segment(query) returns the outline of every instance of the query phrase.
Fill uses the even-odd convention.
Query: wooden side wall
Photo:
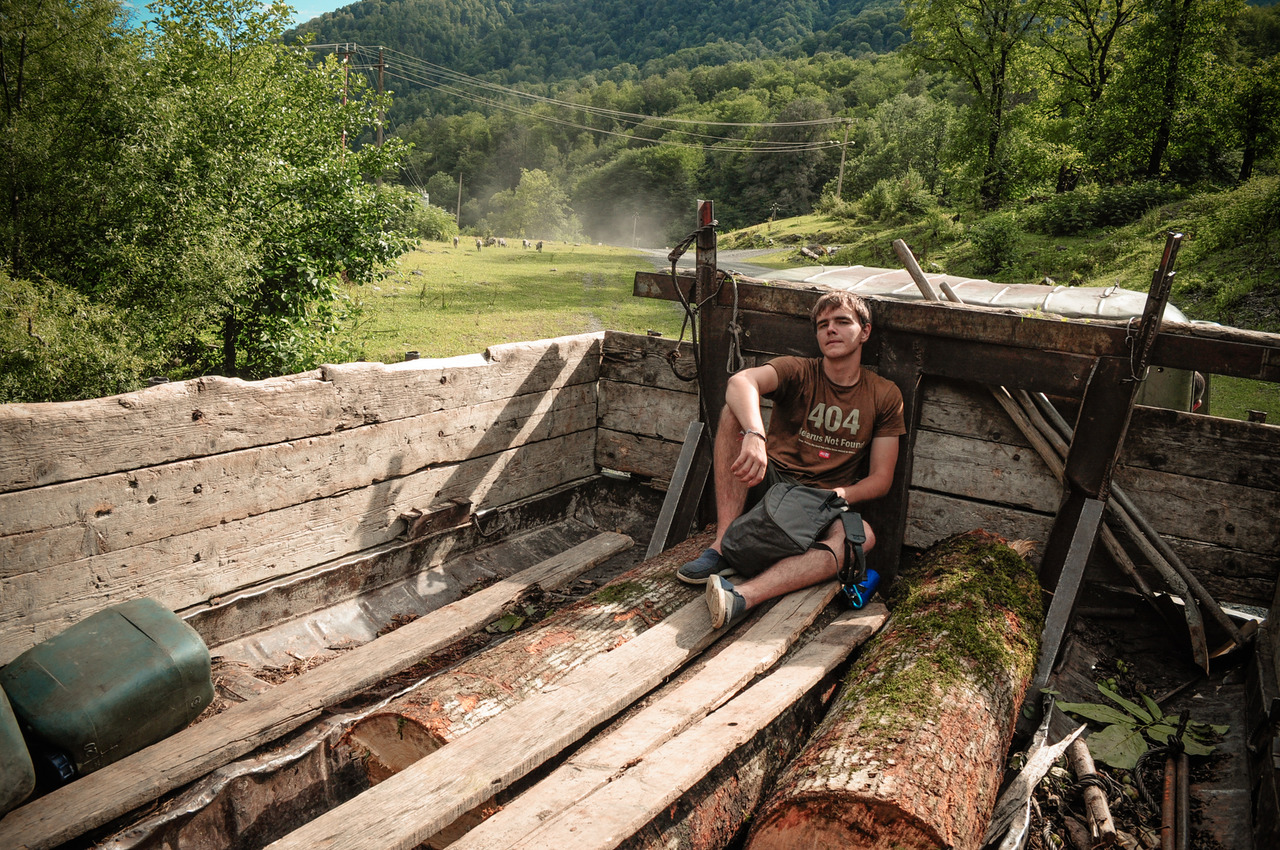
[[[675,468],[688,425],[698,419],[697,382],[682,377],[693,377],[695,369],[692,345],[662,338],[607,332],[604,340],[599,389],[600,413],[595,462],[602,467],[662,481],[669,480]]]
[[[1280,473],[1268,457],[1275,444],[1274,427],[1141,406],[1136,407],[1114,481],[1214,595],[1227,602],[1270,607],[1280,565]],[[1007,537],[1045,541],[1064,492],[1039,457],[982,385],[928,379],[923,386],[904,543],[919,550],[950,534],[980,527]],[[1162,583],[1152,574],[1147,577],[1156,588]],[[1133,550],[1135,562],[1144,562]]]
[[[0,664],[92,612],[132,597],[151,596],[176,611],[216,602],[224,596],[389,542],[405,530],[400,515],[461,498],[480,508],[506,504],[595,473],[598,384],[603,333],[492,347],[484,356],[394,364],[354,363],[259,383],[209,377],[81,403],[0,405]]]

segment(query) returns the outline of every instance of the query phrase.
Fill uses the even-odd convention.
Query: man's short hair
[[[865,298],[848,290],[833,290],[825,293],[817,299],[811,311],[811,322],[816,330],[818,318],[824,313],[832,309],[845,308],[853,312],[864,326],[872,325],[872,318],[869,304]]]

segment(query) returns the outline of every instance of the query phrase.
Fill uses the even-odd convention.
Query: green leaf
[[[514,613],[510,613],[500,618],[493,623],[486,627],[486,631],[493,633],[505,633],[517,630],[525,621],[524,617]]]
[[[1097,686],[1100,692],[1109,699],[1121,706],[1135,718],[1144,723],[1152,723],[1154,718],[1143,708],[1119,695],[1117,692],[1099,683]]]
[[[1153,719],[1164,717],[1163,712],[1160,707],[1153,698],[1144,693],[1141,696],[1144,703]]]
[[[1059,709],[1088,719],[1107,724],[1119,724],[1133,727],[1135,723],[1134,718],[1110,706],[1093,703],[1071,703],[1061,702],[1056,704]]]
[[[1164,746],[1168,743],[1168,739],[1172,736],[1176,734],[1176,725],[1156,724],[1146,728],[1145,732],[1150,739],[1159,746]]]
[[[1203,756],[1211,754],[1215,750],[1215,745],[1205,743],[1197,740],[1191,736],[1185,736],[1182,742],[1184,750],[1190,755]]]
[[[1138,760],[1147,748],[1143,735],[1135,729],[1118,725],[1112,725],[1096,733],[1090,735],[1087,741],[1090,751],[1094,758],[1118,769],[1130,770],[1136,767]]]

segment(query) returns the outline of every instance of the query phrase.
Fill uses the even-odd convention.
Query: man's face
[[[820,314],[816,322],[817,338],[820,349],[825,357],[835,357],[846,356],[857,351],[870,335],[870,325],[863,325],[858,317],[851,309],[843,307],[833,307]]]

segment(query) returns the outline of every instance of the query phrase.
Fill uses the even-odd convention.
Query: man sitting
[[[782,559],[735,585],[722,577],[734,571],[721,555],[722,540],[730,523],[758,501],[772,484],[789,480],[834,491],[852,506],[884,496],[891,488],[901,435],[905,433],[902,394],[894,383],[862,368],[862,349],[871,332],[871,312],[865,299],[846,291],[831,291],[818,298],[811,315],[822,356],[818,358],[779,357],[762,366],[739,371],[730,377],[714,445],[714,470],[717,520],[715,541],[698,558],[680,567],[676,575],[687,583],[706,584],[706,597],[714,628],[731,624],[760,602],[837,577],[844,560],[844,525],[832,522],[823,540],[805,553]],[[761,398],[770,398],[774,405],[767,436],[761,410]],[[866,552],[874,546],[873,530],[864,522]]]

